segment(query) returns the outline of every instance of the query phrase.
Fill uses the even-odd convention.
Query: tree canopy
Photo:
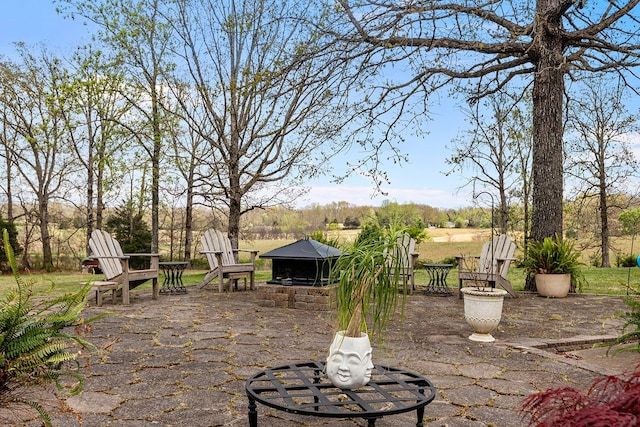
[[[533,188],[532,237],[539,240],[562,232],[563,174],[563,101],[566,78],[580,78],[584,73],[601,72],[620,73],[631,85],[637,77],[633,70],[640,62],[640,33],[638,0],[612,1],[604,3],[567,0],[500,0],[485,2],[477,0],[455,0],[450,2],[369,0],[358,1],[340,0],[338,9],[332,2],[325,3],[331,17],[320,26],[333,48],[340,51],[342,60],[351,66],[350,77],[359,93],[358,113],[368,125],[387,126],[382,138],[371,142],[377,147],[401,139],[400,133],[410,121],[422,121],[430,113],[429,105],[432,95],[442,89],[463,93],[472,101],[511,87],[525,89],[532,85],[533,101]],[[411,110],[414,117],[406,117]]]

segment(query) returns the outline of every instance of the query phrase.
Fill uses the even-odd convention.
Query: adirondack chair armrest
[[[104,256],[92,255],[87,258],[91,259],[98,259],[96,260],[103,259],[127,259],[131,258],[126,254],[122,256]]]
[[[145,256],[154,257],[158,257],[161,255],[157,253],[128,253],[123,255],[130,257],[135,256]]]
[[[255,264],[255,259],[259,251],[254,249],[238,249],[237,252],[242,252],[249,253],[250,255],[250,262],[253,264]]]
[[[203,254],[213,254],[215,255],[222,254],[222,251],[201,251],[198,253]]]

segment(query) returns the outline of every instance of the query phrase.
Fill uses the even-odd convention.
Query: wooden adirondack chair
[[[402,236],[397,238],[396,243],[396,248],[397,252],[395,256],[399,261],[398,272],[402,277],[402,281],[403,285],[409,284],[408,293],[412,294],[415,289],[415,277],[414,270],[415,264],[419,256],[419,253],[415,252],[416,241],[407,233]],[[390,271],[397,271],[394,267],[390,265]]]
[[[111,235],[105,231],[99,230],[93,230],[89,243],[90,248],[93,253],[90,257],[98,260],[101,269],[107,281],[120,283],[122,287],[122,297],[124,305],[130,305],[130,290],[151,279],[153,292],[152,296],[154,300],[158,298],[159,293],[158,282],[159,254],[138,253],[134,254],[123,254],[120,244]],[[131,270],[129,267],[129,258],[132,256],[141,256],[150,257],[151,261],[149,269],[139,270]]]
[[[499,285],[507,291],[512,297],[518,297],[508,279],[507,281],[507,275],[516,247],[514,242],[505,234],[500,234],[502,235],[493,237],[491,241],[484,243],[480,256],[472,256],[474,257],[462,256],[456,257],[458,266],[459,286],[460,290],[463,286],[463,281],[486,282],[492,287]],[[462,298],[461,292],[459,297]]]
[[[257,250],[234,250],[229,239],[218,230],[208,229],[201,238],[203,249],[200,253],[206,255],[210,268],[210,270],[198,287],[202,288],[208,284],[216,277],[218,277],[219,291],[223,293],[224,287],[224,279],[236,280],[240,277],[249,275],[251,291],[255,288],[255,258],[258,252]],[[236,257],[237,252],[250,252],[250,263],[236,263]]]

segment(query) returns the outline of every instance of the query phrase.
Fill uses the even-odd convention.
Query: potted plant
[[[468,286],[460,289],[463,298],[464,316],[467,323],[471,328],[473,332],[468,338],[473,341],[484,342],[492,342],[496,340],[491,334],[497,327],[501,319],[504,298],[507,294],[507,290],[495,288],[495,276],[499,273],[490,271],[492,265],[496,266],[492,259],[477,257],[457,257],[460,271],[465,271],[468,283],[472,283],[476,286]],[[479,265],[483,263],[488,263],[488,265]]]
[[[468,338],[473,341],[482,342],[492,342],[496,340],[491,334],[497,327],[501,319],[504,297],[508,294],[506,290],[488,286],[463,287],[459,290],[463,295],[464,316],[466,321],[471,328],[473,332]]]
[[[387,323],[396,314],[399,303],[403,314],[408,289],[401,273],[400,251],[407,250],[397,244],[398,239],[404,236],[406,229],[394,227],[383,229],[373,227],[365,229],[351,245],[343,250],[343,254],[331,265],[330,278],[335,284],[335,307],[337,311],[338,330],[330,347],[326,368],[327,375],[335,386],[345,389],[358,388],[368,383],[373,366],[370,338],[372,332],[380,342]]]
[[[584,265],[579,261],[580,254],[575,248],[573,242],[561,238],[558,234],[552,238],[548,237],[541,241],[535,241],[530,244],[523,262],[523,266],[528,275],[533,276],[538,294],[542,296],[553,297],[566,297],[569,291],[578,292],[586,280],[580,267]]]

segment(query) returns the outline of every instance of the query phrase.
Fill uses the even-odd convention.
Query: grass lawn
[[[422,263],[439,263],[458,255],[477,255],[489,237],[489,230],[473,229],[428,229],[428,233],[431,239],[420,243],[415,250],[420,253],[416,271],[416,285],[425,284],[429,281],[426,272],[422,267]],[[640,268],[615,268],[603,269],[591,267],[584,267],[587,284],[581,292],[595,294],[612,294],[623,295],[627,294],[627,283],[632,290],[640,290]],[[25,274],[23,278],[34,281],[34,294],[39,295],[53,295],[73,291],[79,287],[81,282],[92,280],[103,280],[103,275],[92,275],[75,273]],[[291,240],[269,240],[242,241],[239,246],[243,249],[256,249],[262,254],[295,241]],[[257,269],[256,282],[265,282],[271,278],[270,261],[257,257],[256,262]],[[186,270],[183,275],[183,281],[186,286],[199,284],[206,272],[203,268]],[[511,266],[508,277],[516,290],[523,290],[525,278],[523,270]],[[0,296],[16,285],[12,275],[0,275]],[[333,237],[337,237],[342,241],[352,240],[358,233],[353,230],[342,230],[333,233]],[[448,287],[457,288],[457,269],[452,269],[447,279]],[[248,255],[241,252],[241,262],[249,262]],[[137,289],[147,289],[151,287],[150,280]],[[161,284],[163,279],[162,274],[159,279]]]
[[[591,268],[584,269],[588,284],[582,289],[582,293],[623,295],[627,294],[627,282],[632,290],[640,290],[640,268],[611,268],[607,269]],[[103,276],[75,273],[30,274],[24,273],[23,279],[34,282],[34,295],[57,295],[75,290],[79,287],[81,282],[92,280],[103,280]],[[186,286],[194,286],[202,280],[206,272],[205,270],[186,270],[183,275],[183,281]],[[523,269],[511,268],[508,277],[516,290],[523,290],[525,277]],[[0,295],[4,295],[7,291],[15,286],[15,281],[12,275],[5,274],[0,276]],[[271,278],[271,270],[261,269],[256,272],[256,282],[264,282]],[[428,278],[425,270],[417,267],[416,274],[416,284],[428,284]],[[457,271],[454,267],[448,276],[447,283],[449,287],[457,288]],[[136,289],[150,289],[152,283],[148,281]],[[162,273],[159,279],[161,285],[163,278]]]

